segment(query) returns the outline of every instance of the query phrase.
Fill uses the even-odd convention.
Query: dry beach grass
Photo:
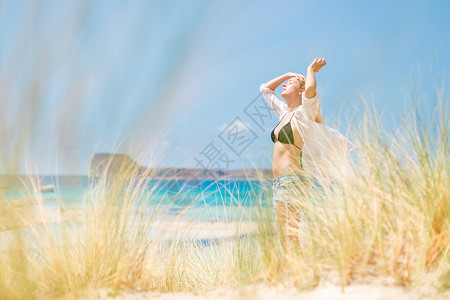
[[[327,295],[325,291],[336,291],[335,298],[342,296],[339,291],[365,290],[364,295],[378,290],[380,298],[397,295],[406,299],[448,295],[450,276],[450,244],[449,125],[448,112],[444,106],[440,119],[427,127],[407,122],[403,135],[389,136],[376,118],[365,118],[355,139],[359,147],[349,169],[331,180],[325,177],[318,179],[323,189],[298,190],[297,195],[304,212],[300,249],[290,246],[274,223],[271,207],[260,205],[251,210],[240,210],[242,214],[251,214],[253,222],[205,223],[184,221],[180,218],[162,222],[157,216],[163,209],[153,191],[148,189],[146,179],[152,177],[151,169],[143,177],[134,166],[123,166],[118,176],[111,178],[103,177],[85,193],[84,200],[91,208],[74,212],[45,211],[40,198],[38,181],[26,183],[42,224],[38,226],[23,214],[23,203],[2,200],[0,209],[3,220],[21,223],[22,229],[1,231],[0,276],[0,299],[97,297],[118,296],[125,299],[138,299],[145,296],[171,297],[228,298],[253,298],[252,286],[267,291],[260,296],[274,295],[294,297]],[[207,245],[195,242],[202,234],[214,241]],[[57,222],[59,230],[55,230],[50,222]]]

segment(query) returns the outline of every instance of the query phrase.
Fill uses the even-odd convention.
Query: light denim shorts
[[[302,173],[303,172],[294,172],[296,173],[284,174],[279,176],[273,180],[273,200],[275,205],[278,202],[282,202],[283,204],[290,205],[298,205],[298,203],[293,203],[293,200],[301,201],[301,199],[292,199],[300,196],[298,192],[297,192],[295,196],[295,192],[302,188],[306,188],[306,179]]]

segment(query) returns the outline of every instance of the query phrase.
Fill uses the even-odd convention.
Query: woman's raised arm
[[[316,94],[316,82],[315,73],[319,71],[322,67],[326,65],[325,59],[319,58],[321,59],[315,58],[313,62],[309,65],[307,69],[307,73],[305,85],[305,90],[304,94],[305,98],[313,98]]]
[[[270,89],[274,91],[279,85],[288,79],[289,79],[298,75],[298,74],[290,72],[288,72],[271,80],[263,85],[265,87]]]
[[[281,118],[287,110],[287,104],[279,99],[276,95],[274,91],[278,86],[286,80],[296,76],[296,73],[287,73],[275,78],[264,84],[261,84],[260,88],[260,92],[261,92],[265,100],[281,121]]]

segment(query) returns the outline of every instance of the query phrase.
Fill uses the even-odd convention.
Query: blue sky
[[[183,167],[200,167],[196,160],[213,147],[229,158],[228,169],[257,167],[270,168],[273,144],[270,139],[270,132],[278,121],[273,113],[261,129],[244,111],[259,94],[259,84],[290,71],[304,74],[309,63],[316,57],[324,57],[328,63],[317,75],[325,121],[345,134],[352,131],[350,119],[358,118],[363,98],[374,103],[387,127],[395,130],[407,106],[418,105],[431,109],[438,104],[432,89],[437,82],[448,82],[450,66],[450,37],[450,1],[123,1],[5,1],[0,4],[0,92],[3,120],[2,127],[3,161],[15,153],[20,161],[18,172],[24,173],[30,164],[41,174],[87,174],[90,157],[97,152],[125,152],[138,159],[146,148],[150,154],[141,161],[152,166]],[[251,131],[251,139],[246,148],[238,151],[226,145],[223,132],[238,117]],[[17,136],[25,136],[25,142],[17,143]]]

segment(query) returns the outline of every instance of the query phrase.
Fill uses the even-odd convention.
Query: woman
[[[286,73],[260,86],[260,90],[266,101],[278,117],[280,121],[271,134],[271,138],[274,143],[273,158],[273,196],[277,221],[283,227],[285,235],[291,240],[299,244],[300,209],[299,202],[293,199],[293,195],[299,195],[298,191],[304,181],[302,158],[304,150],[308,147],[308,155],[311,164],[323,169],[326,162],[336,161],[336,159],[346,155],[355,146],[338,132],[324,125],[320,108],[320,99],[316,89],[316,81],[315,74],[327,64],[323,58],[316,59],[307,68],[306,78],[302,75],[294,73]],[[283,86],[281,96],[286,100],[286,104],[276,96],[274,90],[286,80],[288,80]]]

